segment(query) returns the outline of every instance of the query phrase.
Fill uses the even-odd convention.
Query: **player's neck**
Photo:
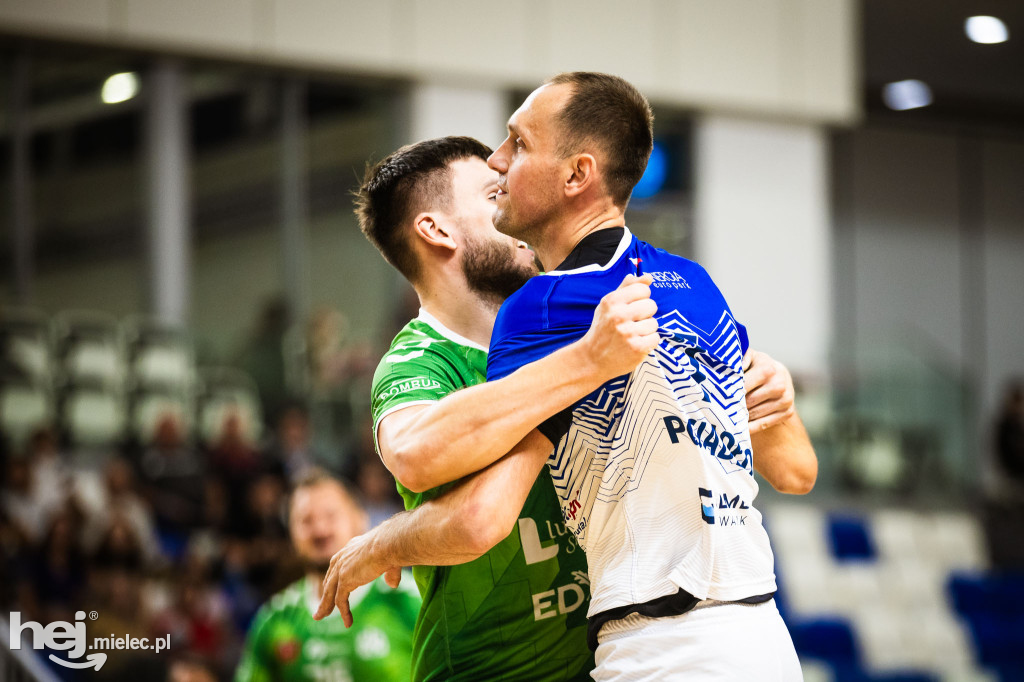
[[[424,282],[416,287],[422,308],[436,319],[449,330],[484,347],[488,347],[497,312],[502,303],[482,296],[471,288],[461,274],[458,276],[426,277]]]
[[[625,226],[624,210],[616,206],[612,205],[602,207],[565,217],[559,223],[551,225],[543,233],[538,242],[531,245],[546,270],[554,269],[565,260],[577,245],[588,235],[599,230]]]
[[[323,595],[323,587],[322,583],[324,575],[323,572],[314,570],[313,571],[309,571],[305,574],[307,590],[309,590],[315,598],[316,602],[319,602]]]

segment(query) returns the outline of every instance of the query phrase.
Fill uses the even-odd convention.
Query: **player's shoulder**
[[[642,260],[641,271],[648,273],[667,269],[674,272],[695,274],[704,277],[709,277],[704,267],[695,261],[638,239],[636,239],[637,251]]]
[[[374,375],[374,383],[378,384],[394,377],[421,373],[424,369],[447,374],[463,374],[468,368],[485,362],[486,348],[445,328],[425,312],[421,312],[420,316],[412,320],[396,335],[389,348],[379,362]]]
[[[272,596],[260,606],[253,618],[250,630],[258,637],[267,632],[274,627],[273,623],[278,623],[288,619],[290,615],[303,606],[303,579],[300,579]]]
[[[306,585],[305,578],[301,578],[286,587],[274,595],[261,607],[260,612],[264,613],[268,615],[278,612],[287,611],[302,606],[306,596]]]
[[[544,323],[543,317],[544,303],[556,282],[555,278],[539,275],[532,278],[505,300],[498,312],[492,334],[492,347],[494,339],[524,330],[535,330],[543,327]]]

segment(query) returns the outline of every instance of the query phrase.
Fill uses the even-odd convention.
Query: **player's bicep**
[[[396,475],[396,469],[401,463],[398,458],[404,455],[405,439],[418,418],[422,416],[422,412],[434,404],[434,401],[422,401],[415,403],[408,403],[397,406],[378,420],[375,433],[378,451],[384,464],[392,473]]]

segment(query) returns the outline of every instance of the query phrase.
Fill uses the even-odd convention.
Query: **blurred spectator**
[[[996,446],[999,462],[1005,473],[1014,480],[1020,483],[1024,483],[1024,384],[1016,382],[1008,388],[996,427]]]
[[[98,619],[86,621],[87,635],[91,637],[147,637],[162,636],[167,633],[154,630],[151,611],[147,607],[145,596],[146,585],[137,573],[123,566],[94,568],[91,572],[88,591],[90,599],[87,607],[97,613]],[[123,682],[146,679],[162,679],[166,674],[165,655],[143,650],[115,650],[107,651],[107,658],[102,670],[95,678],[111,682]],[[93,679],[94,673],[89,670],[89,675],[81,679]]]
[[[323,453],[332,453],[332,460],[320,462],[336,473],[351,478],[355,476],[359,461],[354,452],[356,443],[354,429],[360,415],[366,411],[367,404],[365,397],[369,392],[377,356],[367,342],[352,343],[348,338],[349,323],[345,315],[335,308],[324,306],[315,311],[308,321],[305,340],[310,392],[310,415],[316,442]]]
[[[80,512],[69,502],[54,516],[43,540],[35,553],[32,574],[36,596],[44,609],[52,609],[62,613],[77,605],[85,582],[85,556],[80,546],[82,519]]]
[[[373,527],[397,513],[403,509],[397,496],[395,481],[391,474],[377,457],[365,457],[358,472],[357,481],[359,488],[362,492],[365,506],[369,519],[369,527]]]
[[[31,572],[31,563],[29,555],[29,540],[18,524],[13,523],[4,509],[0,509],[0,608],[9,607],[10,611],[20,610],[25,611],[32,610],[17,602],[25,597],[31,597],[28,589],[17,589],[26,582]]]
[[[236,682],[250,682],[254,680],[288,680],[296,682],[326,680],[408,680],[410,675],[412,634],[420,601],[407,575],[403,587],[392,589],[379,578],[352,595],[354,625],[348,630],[337,611],[320,622],[309,617],[321,597],[321,581],[332,556],[354,536],[366,530],[366,515],[340,482],[326,474],[313,470],[297,483],[290,504],[289,527],[295,550],[305,565],[306,575],[274,597],[261,608],[248,634],[242,659],[236,672]]]
[[[161,417],[157,425],[153,443],[142,455],[139,468],[146,496],[154,512],[160,529],[173,534],[183,535],[196,528],[202,523],[205,492],[205,466],[202,457],[194,450],[187,446],[181,425],[175,416],[168,414]]]
[[[25,456],[33,470],[33,479],[36,498],[45,506],[51,509],[58,509],[67,498],[70,476],[70,470],[64,457],[59,451],[56,433],[48,426],[35,431],[29,439]]]
[[[267,301],[260,313],[256,327],[240,353],[239,366],[253,378],[259,391],[264,411],[264,418],[267,423],[273,423],[276,416],[289,397],[286,385],[283,345],[286,332],[290,324],[290,315],[286,301],[279,296]]]
[[[226,669],[237,655],[237,634],[232,626],[230,605],[218,585],[212,581],[209,568],[202,560],[191,555],[176,573],[172,603],[154,618],[153,629],[157,634],[171,634],[172,650],[179,655],[193,655],[211,664],[214,669]]]
[[[372,350],[368,343],[349,344],[347,339],[349,327],[348,318],[338,309],[324,306],[319,308],[311,315],[307,330],[307,342],[312,390],[318,394],[330,393],[335,389],[346,385],[350,379],[373,371],[375,364]]]
[[[210,463],[215,472],[231,483],[246,483],[266,469],[265,462],[248,437],[240,413],[229,410],[223,418],[218,435],[210,447]]]
[[[35,471],[30,461],[22,457],[14,457],[7,462],[6,486],[2,493],[2,506],[8,517],[33,544],[39,542],[49,527],[51,516],[55,513],[57,505],[53,504],[52,496],[45,493],[41,494],[35,480]]]
[[[152,511],[137,489],[134,472],[128,461],[122,458],[114,458],[107,463],[104,473],[103,487],[98,502],[90,512],[85,543],[87,547],[97,548],[115,525],[128,524],[141,555],[141,565],[150,565],[160,559],[160,547]]]
[[[309,416],[301,406],[291,405],[283,410],[278,420],[273,442],[270,447],[268,454],[275,467],[279,467],[288,481],[292,484],[310,469],[318,464],[320,459],[314,451]]]
[[[268,471],[269,467],[261,455],[249,441],[245,433],[240,416],[235,412],[228,412],[221,425],[221,429],[217,438],[210,448],[209,461],[213,472],[222,485],[227,495],[227,512],[235,532],[246,533],[250,515],[249,502],[250,488],[254,482]]]
[[[236,533],[245,543],[246,581],[264,598],[281,585],[277,578],[282,567],[282,557],[287,555],[288,546],[287,531],[283,519],[283,510],[285,499],[283,483],[279,477],[267,474],[254,481],[248,489],[245,509],[239,520]]]
[[[93,561],[96,566],[103,568],[115,568],[138,573],[145,567],[145,556],[134,528],[126,518],[120,515],[115,515],[110,518],[106,533],[102,536],[93,556]]]
[[[166,682],[218,682],[218,678],[208,665],[200,660],[190,659],[182,659],[172,662]]]

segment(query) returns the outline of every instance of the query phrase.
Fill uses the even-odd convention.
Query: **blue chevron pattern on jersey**
[[[650,293],[658,308],[660,343],[635,370],[608,382],[542,427],[555,444],[548,463],[567,529],[573,532],[586,553],[593,580],[591,615],[628,604],[638,604],[683,589],[700,598],[737,600],[775,590],[771,549],[753,501],[756,496],[742,370],[747,337],[712,280],[699,265],[639,241],[626,231],[610,261],[536,276],[504,303],[497,317],[489,351],[488,379],[497,379],[586,335],[601,299],[641,266],[654,277]],[[729,501],[726,507],[706,507],[708,499]]]
[[[627,413],[625,408],[630,396],[649,410],[683,415],[717,427],[714,431],[700,423],[694,430],[695,442],[706,447],[713,445],[712,433],[723,434],[719,439],[731,439],[748,456],[717,458],[726,473],[752,473],[749,442],[744,427],[747,421],[742,374],[742,353],[739,335],[731,316],[724,312],[714,330],[707,332],[690,323],[676,309],[658,318],[662,341],[649,358],[632,374],[608,383],[586,398],[573,411],[572,427],[556,448],[549,461],[556,490],[563,499],[588,498],[592,492],[598,501],[611,501],[632,490],[630,484],[642,476],[655,442],[651,435],[652,427],[660,429],[660,423],[639,427],[644,413]],[[598,491],[587,490],[598,481],[585,481],[587,471],[605,470]]]
[[[570,431],[557,444],[549,463],[556,488],[564,500],[585,499],[613,500],[630,490],[630,482],[641,476],[654,445],[653,431],[664,427],[652,414],[680,415],[682,429],[691,421],[696,424],[686,432],[696,445],[718,458],[726,473],[752,472],[741,366],[745,339],[717,288],[700,266],[634,239],[631,249],[641,261],[672,276],[655,278],[652,295],[662,313],[658,317],[661,343],[635,372],[608,382],[574,406]],[[582,336],[588,330],[597,302],[620,282],[623,274],[614,268],[579,274],[535,278],[507,301],[496,322],[489,362],[489,378],[497,378]],[[604,471],[603,478],[582,482],[587,471]],[[658,280],[685,281],[686,286],[659,287]],[[639,411],[625,410],[629,403],[644,407]],[[629,259],[619,261],[629,268]]]

